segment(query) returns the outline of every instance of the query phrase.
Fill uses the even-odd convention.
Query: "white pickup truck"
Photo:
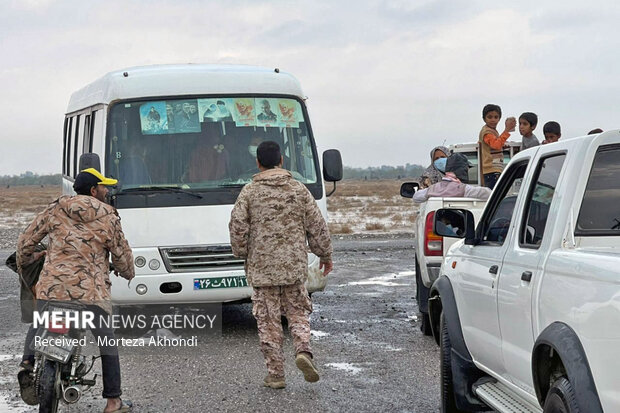
[[[441,264],[445,253],[455,240],[436,235],[433,231],[433,222],[435,211],[442,208],[457,208],[471,210],[476,220],[480,217],[486,204],[484,200],[469,198],[430,198],[425,202],[419,205],[415,227],[415,248],[416,298],[420,312],[421,330],[426,336],[432,334],[428,313],[428,295],[431,285],[438,277]],[[458,152],[464,154],[472,165],[469,171],[469,185],[481,185],[478,157],[478,143],[472,143],[451,145],[448,149],[454,153]],[[514,142],[507,142],[504,151],[504,160],[506,165],[519,150],[521,143]],[[408,182],[401,185],[401,196],[410,198],[414,196],[418,183]]]
[[[434,231],[445,237],[457,237],[438,222],[458,228],[461,238],[446,253],[439,276],[430,289],[429,312],[433,334],[441,349],[441,384],[442,412],[468,412],[494,409],[500,412],[620,412],[620,199],[620,131],[615,130],[595,135],[565,140],[523,151],[515,156],[502,174],[477,225],[472,212],[465,209],[441,209],[436,211]]]

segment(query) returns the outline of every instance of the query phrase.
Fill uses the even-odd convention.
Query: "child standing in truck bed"
[[[482,165],[482,173],[484,177],[484,185],[492,190],[504,167],[503,158],[503,147],[511,132],[515,130],[516,122],[514,117],[507,118],[505,122],[505,128],[501,135],[498,133],[496,128],[501,118],[501,110],[500,106],[493,104],[487,104],[483,109],[483,119],[485,124],[481,130],[479,136],[480,161]]]

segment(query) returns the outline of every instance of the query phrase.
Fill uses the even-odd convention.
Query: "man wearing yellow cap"
[[[104,176],[93,167],[79,172],[74,183],[75,196],[62,196],[53,202],[42,212],[37,215],[34,220],[19,237],[17,251],[17,264],[20,274],[22,268],[42,257],[35,252],[36,245],[48,235],[49,243],[42,271],[34,289],[38,304],[47,301],[74,301],[85,305],[86,309],[95,313],[95,321],[111,313],[110,293],[109,262],[111,258],[117,275],[129,280],[135,276],[131,249],[123,234],[120,219],[115,208],[105,203],[108,187],[118,182]],[[104,412],[128,412],[131,406],[121,401],[120,363],[116,346],[102,345],[100,349],[103,375],[103,397],[108,400]],[[37,332],[32,326],[26,339],[25,351],[18,376],[22,398],[27,404],[38,404],[32,383],[34,355],[30,346]],[[92,333],[99,339],[114,339],[114,330],[96,322]]]

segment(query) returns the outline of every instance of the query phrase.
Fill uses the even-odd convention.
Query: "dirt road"
[[[213,411],[232,412],[259,411],[324,412],[435,412],[439,411],[438,349],[431,338],[422,336],[416,314],[413,263],[413,242],[406,237],[355,239],[335,237],[335,268],[326,291],[313,295],[314,311],[311,321],[314,353],[321,372],[321,380],[315,384],[306,383],[294,365],[290,335],[285,336],[287,387],[283,390],[271,390],[260,386],[266,373],[259,348],[255,322],[249,304],[224,306],[223,313],[222,333],[203,341],[195,348],[178,351],[174,348],[154,353],[127,349],[121,351],[124,396],[134,401],[136,412],[194,412]],[[2,265],[0,274],[0,411],[37,411],[24,405],[18,397],[15,375],[26,327],[19,323],[17,283],[15,274]],[[104,403],[100,397],[101,386],[99,377],[97,386],[86,394],[76,406],[63,406],[62,412],[102,412]],[[4,262],[9,251],[0,249],[0,259]],[[95,371],[101,370],[97,361]]]

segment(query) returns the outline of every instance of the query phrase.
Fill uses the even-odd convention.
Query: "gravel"
[[[184,411],[261,412],[285,411],[306,412],[439,412],[438,348],[432,338],[423,336],[420,331],[415,300],[415,276],[413,270],[413,240],[404,236],[363,238],[335,236],[334,270],[325,291],[312,295],[314,311],[310,320],[313,332],[312,344],[322,380],[315,384],[305,383],[299,371],[295,368],[290,335],[285,334],[287,388],[283,390],[273,390],[262,387],[262,380],[266,372],[258,344],[257,332],[250,305],[229,305],[222,308],[222,333],[202,340],[197,348],[182,350],[171,348],[156,351],[121,349],[121,355],[124,396],[134,401],[136,412]],[[19,401],[15,373],[18,360],[10,355],[20,355],[26,328],[19,320],[16,275],[0,265],[0,317],[3,321],[0,338],[0,356],[0,410],[35,412]],[[101,398],[101,377],[97,377],[98,384],[75,405],[63,407],[63,412],[101,412],[105,403]],[[5,259],[9,252],[6,248],[0,252],[0,259]],[[94,371],[101,371],[97,361]]]
[[[18,238],[25,228],[0,228],[0,249],[5,250],[15,250],[17,243]]]

